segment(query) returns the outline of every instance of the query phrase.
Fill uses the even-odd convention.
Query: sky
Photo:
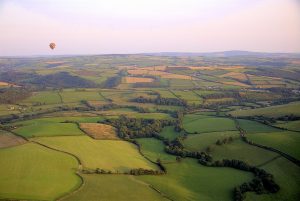
[[[0,56],[51,55],[88,54],[108,54],[158,52],[208,52],[232,50],[239,50],[269,52],[300,52],[300,0],[0,0]],[[56,42],[56,47],[53,51],[49,47],[50,42]]]

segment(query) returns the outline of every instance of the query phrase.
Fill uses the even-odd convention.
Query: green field
[[[170,140],[172,140],[180,136],[182,136],[182,134],[179,134],[181,133],[175,131],[174,128],[175,130],[174,126],[167,126],[165,127],[164,127],[160,133],[160,135]]]
[[[300,120],[295,120],[297,121],[292,121],[288,122],[280,123],[275,124],[275,126],[282,128],[288,129],[294,131],[300,131]]]
[[[247,132],[245,133],[250,133],[248,134],[255,133],[262,133],[275,132],[279,132],[282,130],[269,126],[265,125],[261,123],[249,120],[239,119],[238,122],[241,128]]]
[[[0,149],[0,199],[3,198],[37,200],[53,200],[71,191],[72,191],[80,185],[81,181],[79,177],[75,175],[75,172],[78,167],[78,164],[75,158],[63,153],[57,152],[32,143],[29,143],[11,148]]]
[[[197,104],[201,104],[203,101],[203,99],[197,94],[192,91],[175,90],[171,91],[179,98],[187,101],[188,103],[193,104],[193,103]]]
[[[82,100],[97,100],[102,101],[104,100],[102,96],[101,97],[98,91],[82,91],[66,90],[62,91],[64,92],[60,92],[61,95],[64,103],[76,102],[80,102]]]
[[[115,172],[127,172],[131,169],[135,168],[154,169],[158,168],[155,165],[148,161],[140,155],[138,151],[136,146],[132,144],[125,141],[113,140],[94,140],[87,136],[63,136],[59,137],[48,137],[34,138],[31,140],[41,143],[50,147],[68,152],[73,154],[77,156],[82,162],[84,168],[89,169],[94,169],[98,168]]]
[[[172,155],[168,154],[164,151],[164,146],[163,142],[156,139],[150,138],[141,138],[136,141],[140,144],[142,153],[148,158],[152,161],[156,162],[159,158],[160,159],[162,163],[173,162],[174,162],[176,157]]]
[[[232,201],[232,191],[234,187],[248,181],[252,178],[252,175],[246,172],[240,171],[235,170],[230,168],[217,168],[205,167],[199,164],[196,160],[190,159],[185,159],[179,163],[165,164],[168,172],[167,175],[159,176],[141,176],[137,178],[140,179],[152,185],[168,196],[174,200],[182,201],[197,200],[214,201],[218,200],[227,201]]]
[[[236,131],[225,131],[221,132],[214,132],[199,134],[192,135],[188,135],[187,139],[183,141],[186,148],[192,151],[201,151],[207,148],[208,146],[213,145],[215,144],[217,140],[221,140],[227,137],[231,137],[235,138],[239,137],[239,133]]]
[[[268,117],[278,117],[288,115],[294,114],[292,115],[299,116],[300,114],[300,102],[292,102],[292,103],[281,105],[268,107],[264,108],[260,108],[248,110],[241,110],[233,111],[228,114],[230,114],[234,116],[253,116],[257,115],[258,116],[260,115]]]
[[[197,118],[197,115],[185,115],[183,121],[183,126],[186,131],[190,133],[204,133],[208,132],[227,131],[231,131],[236,130],[235,124],[233,120],[227,118],[213,117],[207,117],[199,115],[201,117]]]
[[[142,201],[140,200],[147,201],[167,201],[168,199],[163,198],[160,194],[151,188],[146,183],[139,181],[136,177],[132,176],[124,175],[90,175],[84,174],[86,175],[82,175],[85,181],[85,186],[76,193],[62,200],[67,201],[88,201],[86,200],[95,201]]]
[[[300,168],[291,162],[286,159],[281,157],[261,167],[264,169],[269,172],[273,174],[276,182],[280,185],[280,191],[275,194],[268,194],[258,195],[251,193],[247,193],[247,197],[246,201],[272,201],[276,200],[285,201],[298,201],[299,199],[300,193],[299,188],[300,190]]]
[[[220,146],[217,146],[217,145],[213,147],[212,156],[215,160],[230,159],[234,159],[241,160],[248,163],[252,165],[259,166],[279,156],[279,154],[256,147],[248,144],[239,139],[228,144],[224,144]]]
[[[51,104],[60,104],[61,102],[60,96],[59,96],[57,91],[43,91],[39,92],[34,92],[30,97],[23,101],[25,103],[34,103]]]
[[[299,133],[294,132],[284,131],[284,132],[264,133],[259,133],[255,134],[247,135],[248,139],[258,144],[259,144],[275,148],[298,159],[299,161],[300,157],[300,150],[299,145],[300,141],[300,137]]]
[[[78,135],[84,135],[84,134],[78,127],[75,123],[59,123],[63,120],[67,120],[68,118],[42,118],[41,119],[37,119],[20,122],[18,122],[19,127],[18,128],[14,130],[14,132],[27,138],[33,137],[48,136],[62,136],[71,135],[69,136]],[[74,120],[75,118],[69,118]],[[85,118],[80,118],[83,119]]]

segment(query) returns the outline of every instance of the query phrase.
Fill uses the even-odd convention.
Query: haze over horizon
[[[118,54],[154,52],[211,52],[233,50],[241,50],[261,52],[300,52],[300,4],[298,0],[224,0],[220,1],[216,0],[166,0],[162,1],[156,0],[149,1],[143,0],[113,0],[109,1],[57,0],[50,1],[28,0],[19,1],[15,0],[1,0],[0,5],[0,25],[1,29],[0,40],[0,56],[59,55],[84,54]],[[48,46],[50,42],[55,42],[58,46],[52,51]]]

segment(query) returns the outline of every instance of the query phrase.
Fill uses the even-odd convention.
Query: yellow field
[[[111,139],[116,140],[114,139],[119,139],[117,136],[115,128],[109,125],[97,123],[80,123],[80,128],[85,131],[88,135],[95,139]]]
[[[166,72],[162,71],[154,70],[136,69],[134,70],[128,70],[128,73],[134,75],[147,75],[160,76],[161,78],[172,79],[181,79],[192,80],[193,78],[191,76],[176,74]]]
[[[63,64],[67,62],[64,61],[48,61],[44,63],[48,64]]]
[[[18,86],[7,82],[4,82],[0,81],[0,87],[11,86]]]
[[[137,77],[125,77],[125,83],[143,83],[148,82],[146,83],[150,82],[153,82],[154,80],[153,78],[149,78]]]
[[[227,77],[237,79],[242,81],[246,81],[247,80],[247,76],[243,73],[235,72],[231,72],[224,74],[219,77]]]
[[[232,81],[228,82],[221,82],[227,85],[231,85],[245,87],[251,87],[249,85],[239,82],[235,81]]]
[[[176,66],[178,67],[186,67],[192,70],[229,70],[242,69],[245,67],[241,66]],[[175,67],[175,66],[171,66],[174,67]]]

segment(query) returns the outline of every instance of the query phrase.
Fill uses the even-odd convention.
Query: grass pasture
[[[175,162],[175,156],[168,154],[164,151],[164,145],[162,141],[152,138],[139,138],[141,139],[137,139],[138,143],[140,144],[142,153],[148,158],[152,161],[155,162],[159,159],[160,159],[162,163]]]
[[[182,99],[186,100],[188,103],[193,104],[193,103],[197,104],[201,104],[203,101],[203,99],[197,94],[192,91],[188,91],[176,90],[171,91],[179,98]]]
[[[204,133],[208,132],[227,131],[232,131],[236,130],[235,124],[233,120],[227,118],[215,117],[207,117],[199,115],[198,119],[197,116],[193,115],[185,115],[183,121],[183,126],[186,131],[190,133]]]
[[[220,132],[214,132],[191,135],[188,135],[187,139],[183,141],[186,148],[192,151],[201,151],[205,149],[209,146],[211,145],[215,145],[215,144],[217,140],[221,140],[225,138],[230,137],[236,138],[239,137],[239,133],[236,131],[224,131]]]
[[[230,112],[231,115],[239,117],[240,116],[258,116],[260,115],[268,117],[279,117],[292,114],[296,116],[300,116],[300,102],[292,102],[292,103],[281,105],[273,106],[264,108],[260,108],[247,110],[239,110]]]
[[[23,101],[25,103],[32,103],[30,104],[37,103],[54,104],[60,104],[61,102],[60,96],[59,95],[57,91],[43,91],[39,92],[35,92],[28,98]]]
[[[238,122],[241,128],[247,132],[245,133],[250,133],[248,134],[255,133],[264,133],[275,132],[279,132],[282,130],[269,126],[265,125],[261,123],[249,120],[239,119],[238,118]]]
[[[14,132],[27,138],[33,137],[48,136],[61,136],[72,135],[70,136],[77,135],[84,135],[84,134],[78,127],[75,123],[60,123],[60,120],[64,119],[67,120],[66,118],[40,118],[42,119],[37,119],[20,122],[19,121],[17,125],[21,124],[21,126],[16,129],[14,129]]]
[[[239,139],[238,139],[228,144],[218,145],[217,145],[213,147],[213,151],[211,153],[214,160],[230,159],[234,159],[241,160],[255,166],[259,166],[280,156],[280,155],[273,152],[262,149],[248,144]]]
[[[299,188],[300,190],[300,168],[291,162],[286,159],[282,157],[268,163],[261,167],[262,168],[271,173],[272,173],[275,179],[276,183],[278,183],[280,187],[280,191],[275,194],[267,194],[259,195],[252,193],[247,193],[246,200],[247,201],[272,201],[276,200],[285,201],[298,201],[299,199],[300,193]]]
[[[275,126],[286,129],[294,131],[300,131],[300,120],[295,120],[297,121],[292,121],[288,122],[280,123],[275,124]]]
[[[65,198],[64,201],[85,201],[89,200],[94,201],[142,201],[167,201],[168,199],[163,198],[159,193],[152,189],[145,183],[138,180],[133,176],[125,175],[91,175],[85,174],[81,176],[83,176],[85,183],[82,189],[68,197]]]
[[[170,140],[172,140],[182,135],[174,130],[175,129],[174,126],[167,126],[165,127],[164,127],[160,133],[160,135]]]
[[[80,128],[86,133],[93,138],[98,140],[101,139],[108,139],[115,140],[119,139],[117,135],[116,130],[115,128],[109,125],[97,123],[80,123]]]
[[[100,96],[99,92],[95,90],[93,92],[92,90],[88,91],[83,91],[67,90],[62,91],[64,92],[60,92],[61,95],[64,103],[80,102],[81,100],[92,101],[104,101],[103,97],[101,96]]]
[[[185,159],[179,163],[175,163],[165,164],[168,171],[167,175],[159,176],[140,176],[137,178],[150,184],[163,193],[167,195],[174,200],[186,201],[197,200],[214,201],[218,200],[227,201],[232,201],[232,191],[234,187],[250,180],[253,177],[249,173],[228,168],[217,168],[205,167],[199,164],[196,160],[190,159]]]
[[[263,133],[259,133],[247,135],[248,139],[258,144],[259,144],[275,148],[296,158],[299,160],[300,158],[300,150],[299,145],[300,141],[300,137],[299,133],[295,132],[283,131],[283,132]]]
[[[154,169],[158,168],[155,165],[148,161],[140,155],[138,151],[136,146],[130,143],[125,141],[115,140],[94,140],[87,136],[61,136],[59,137],[48,137],[34,138],[31,140],[41,143],[50,147],[68,152],[73,154],[77,156],[82,162],[84,168],[89,169],[94,169],[98,168],[108,170],[115,172],[127,172],[131,169],[135,168]]]
[[[7,198],[21,200],[54,200],[68,192],[72,191],[80,185],[81,181],[79,177],[74,174],[78,166],[76,159],[66,154],[51,150],[41,146],[32,143],[28,143],[18,146],[4,149],[0,149],[0,199]]]

